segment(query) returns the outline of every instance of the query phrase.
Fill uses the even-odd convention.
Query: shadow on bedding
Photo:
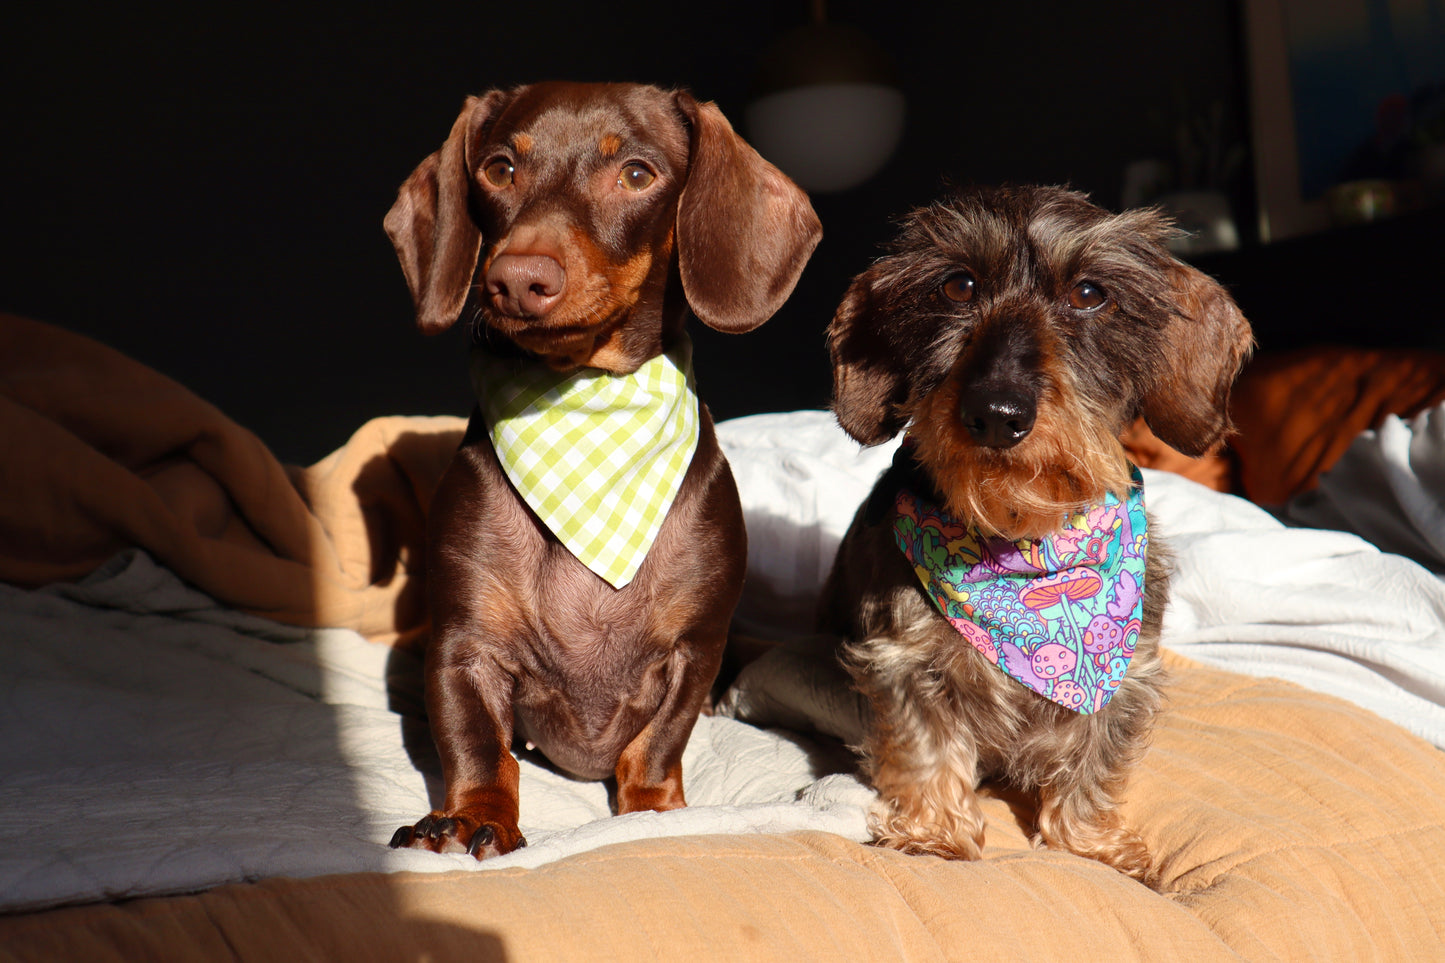
[[[4,665],[0,749],[0,913],[203,891],[224,883],[369,871],[451,868],[414,862],[386,847],[393,828],[426,804],[426,784],[408,763],[386,679],[404,665],[425,630],[419,565],[426,501],[461,436],[462,418],[383,419],[363,425],[344,447],[308,469],[281,465],[260,439],[182,385],[102,344],[50,325],[0,313],[0,577],[0,665]],[[412,728],[403,729],[408,743],[426,738]]]

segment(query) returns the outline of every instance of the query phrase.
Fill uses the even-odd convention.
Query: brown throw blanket
[[[0,313],[0,544],[0,580],[28,586],[82,577],[123,547],[138,546],[209,595],[231,606],[292,624],[348,626],[381,643],[410,642],[426,628],[419,568],[427,503],[465,428],[460,418],[379,418],[364,425],[344,447],[310,468],[283,467],[258,438],[183,386],[110,348],[53,326]]]

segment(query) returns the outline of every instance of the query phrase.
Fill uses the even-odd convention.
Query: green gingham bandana
[[[473,349],[470,374],[498,459],[515,489],[564,546],[591,570],[619,590],[629,583],[641,566],[679,490],[699,441],[699,411],[692,370],[690,341],[684,336],[672,350],[650,360],[631,375],[620,376],[589,368],[557,373],[541,363],[500,358],[480,347]]]

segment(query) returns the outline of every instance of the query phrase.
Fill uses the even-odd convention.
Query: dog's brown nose
[[[558,261],[548,255],[502,254],[494,259],[486,272],[485,281],[486,290],[493,304],[501,312],[512,317],[541,317],[548,313],[560,298],[565,288],[566,271]]]
[[[967,431],[978,444],[992,448],[1010,448],[1021,442],[1030,432],[1034,425],[1037,413],[1035,398],[1023,392],[971,387],[960,393],[960,416]]]

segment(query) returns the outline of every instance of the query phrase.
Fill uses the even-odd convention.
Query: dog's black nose
[[[539,317],[545,315],[560,298],[565,288],[566,272],[554,258],[545,255],[503,254],[494,259],[485,275],[486,289],[497,309],[512,317]]]
[[[992,448],[1008,448],[1018,444],[1029,434],[1035,423],[1037,412],[1035,398],[1023,392],[972,387],[962,390],[960,397],[960,416],[967,431],[978,444]]]

